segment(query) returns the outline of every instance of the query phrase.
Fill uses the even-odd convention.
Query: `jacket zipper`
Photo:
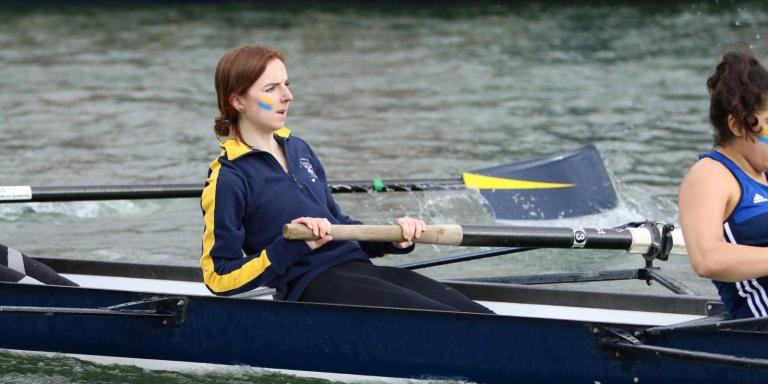
[[[306,188],[298,180],[291,171],[291,167],[290,167],[287,151],[284,144],[280,143],[283,150],[286,161],[286,166],[288,170],[283,169],[281,164],[279,162],[272,154],[262,151],[258,150],[259,152],[263,152],[278,169],[289,177],[300,192],[306,193]]]
[[[304,187],[290,171],[287,172],[287,173],[298,188],[301,192],[304,192],[306,188]]]

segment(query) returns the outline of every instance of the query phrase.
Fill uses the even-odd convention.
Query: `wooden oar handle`
[[[335,240],[377,241],[386,242],[401,242],[405,240],[402,234],[402,228],[398,225],[332,225],[329,231],[329,235]],[[450,245],[460,245],[463,237],[463,231],[461,225],[428,225],[420,238],[414,241],[418,243]],[[286,224],[283,228],[283,237],[290,240],[313,240],[317,239],[309,228],[302,224]]]

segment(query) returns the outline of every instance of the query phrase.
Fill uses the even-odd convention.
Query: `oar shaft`
[[[415,241],[419,243],[447,245],[537,248],[555,248],[576,249],[580,248],[626,250],[633,253],[647,253],[651,244],[651,236],[648,229],[642,228],[614,229],[551,227],[447,225],[428,225],[421,237]],[[331,225],[330,235],[337,240],[380,241],[403,241],[402,231],[399,225]],[[299,224],[286,224],[283,230],[284,238],[300,240],[311,240],[316,238],[306,226]],[[679,230],[675,230],[672,235],[673,239],[673,247],[670,253],[685,254],[685,245]]]
[[[200,184],[148,184],[144,185],[81,186],[64,186],[42,187],[20,186],[0,186],[0,203],[27,202],[51,202],[105,200],[140,199],[183,198],[200,198],[204,186]],[[362,181],[333,181],[328,184],[332,193],[385,192],[447,190],[453,190],[464,189],[463,179],[430,179],[408,180],[403,179]]]
[[[602,249],[629,249],[632,243],[632,234],[624,230],[583,228],[551,227],[517,226],[473,226],[467,225],[462,227],[463,231],[462,245],[469,246],[489,246],[512,247],[541,248],[579,248]]]
[[[19,202],[54,202],[77,201],[104,200],[176,198],[199,197],[202,191],[202,186],[197,184],[156,184],[134,186],[128,185],[94,186],[48,187],[12,186],[0,187],[0,203]]]
[[[449,190],[458,190],[465,189],[464,181],[460,178],[448,178],[440,179],[435,178],[431,179],[377,179],[372,181],[358,180],[346,181],[342,180],[328,182],[332,193],[380,192],[397,192],[420,191]]]

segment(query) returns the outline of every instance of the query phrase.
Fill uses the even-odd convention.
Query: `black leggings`
[[[492,311],[468,298],[457,290],[415,272],[401,268],[378,266],[362,261],[353,261],[330,268],[314,278],[304,292],[299,301],[310,302],[409,308],[480,313],[493,313]]]
[[[52,269],[44,264],[29,257],[16,250],[12,249],[0,244],[0,282],[17,282],[35,284],[43,284],[73,286],[77,286],[77,284],[61,276]]]

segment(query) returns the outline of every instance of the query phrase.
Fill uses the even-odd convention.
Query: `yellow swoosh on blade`
[[[573,187],[575,184],[531,181],[496,177],[476,174],[466,172],[462,174],[466,188],[489,189],[540,189],[563,188]]]

